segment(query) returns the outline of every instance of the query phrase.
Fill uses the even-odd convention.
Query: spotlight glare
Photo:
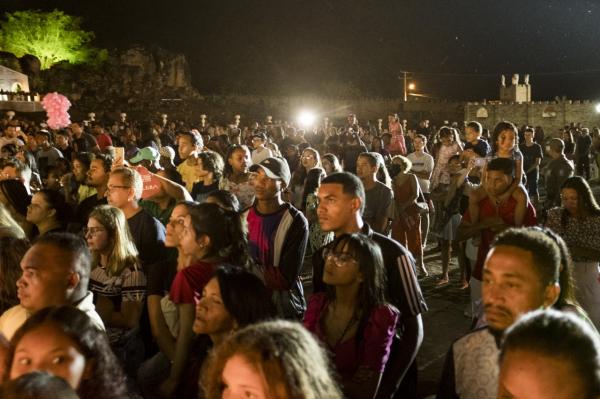
[[[595,107],[595,109],[596,113],[600,113],[600,103],[598,103]]]
[[[316,120],[316,116],[313,112],[307,111],[305,110],[300,112],[297,119],[300,126],[304,127],[308,127],[312,126],[315,122]]]

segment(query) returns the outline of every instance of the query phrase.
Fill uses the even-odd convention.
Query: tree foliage
[[[42,69],[47,69],[58,62],[65,61],[73,64],[100,61],[106,58],[106,51],[93,48],[90,44],[94,37],[94,33],[84,31],[81,27],[81,18],[68,15],[57,9],[51,12],[33,11],[17,11],[13,13],[5,13],[6,20],[0,22],[0,50],[12,53],[19,57],[29,53],[35,56],[40,60]]]

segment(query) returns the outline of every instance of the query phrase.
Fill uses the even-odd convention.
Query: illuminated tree
[[[106,51],[95,49],[89,45],[94,36],[93,32],[86,32],[80,28],[81,19],[64,13],[61,11],[55,10],[51,12],[33,11],[19,11],[6,14],[6,20],[0,22],[0,50],[12,53],[19,57],[29,53],[36,56],[40,61],[42,69],[47,69],[58,62],[67,61],[74,64],[100,60],[106,57]]]

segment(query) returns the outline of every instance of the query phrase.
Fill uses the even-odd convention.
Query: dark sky
[[[403,94],[399,71],[411,70],[419,91],[440,98],[469,99],[498,98],[499,73],[506,73],[508,83],[513,73],[530,73],[534,100],[551,99],[558,95],[576,99],[600,99],[600,0],[247,0],[161,0],[61,0],[0,0],[6,10],[36,8],[48,10],[55,8],[84,17],[84,27],[96,33],[96,44],[107,48],[122,47],[135,43],[160,46],[186,55],[191,67],[194,85],[203,93],[231,91],[274,94],[331,93],[350,86],[369,96],[395,96]]]

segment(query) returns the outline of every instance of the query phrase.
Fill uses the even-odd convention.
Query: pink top
[[[395,308],[389,305],[381,305],[373,310],[363,330],[362,342],[357,346],[355,335],[341,342],[334,348],[328,347],[333,357],[333,361],[339,374],[344,378],[350,379],[360,366],[365,366],[376,373],[382,373],[389,357],[392,342],[399,313]],[[317,293],[310,297],[304,320],[304,326],[310,331],[322,342],[327,346],[325,335],[320,322],[327,309],[328,301],[325,293]]]

